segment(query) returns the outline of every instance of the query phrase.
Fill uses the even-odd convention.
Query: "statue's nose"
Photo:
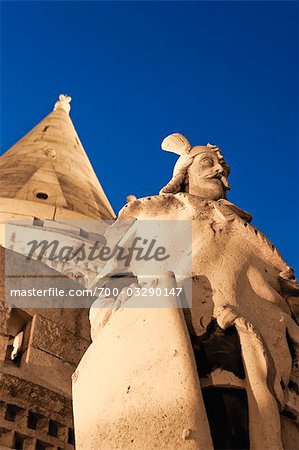
[[[221,164],[217,164],[216,169],[216,170],[218,174],[222,174],[224,171],[224,170]]]

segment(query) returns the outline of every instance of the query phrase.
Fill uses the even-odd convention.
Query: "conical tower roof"
[[[96,176],[69,116],[71,98],[61,94],[55,105],[54,110],[3,155],[0,160],[0,196],[2,197],[42,203],[74,212],[86,217],[102,219],[111,219],[116,216]]]

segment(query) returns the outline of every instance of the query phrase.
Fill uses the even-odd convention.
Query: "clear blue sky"
[[[292,2],[85,2],[24,2],[2,2],[1,101],[1,149],[5,151],[51,110],[59,93],[68,93],[73,97],[71,116],[97,174],[115,210],[120,210],[128,193],[140,196],[155,194],[170,178],[175,156],[161,151],[160,143],[164,136],[175,131],[183,132],[193,144],[217,143],[232,167],[230,200],[253,214],[255,223],[278,247],[289,264],[293,266],[299,277],[298,248],[298,106],[298,3]]]

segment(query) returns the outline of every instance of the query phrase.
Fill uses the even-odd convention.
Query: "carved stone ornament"
[[[61,109],[68,113],[69,113],[71,108],[70,103],[72,99],[70,96],[62,94],[59,95],[59,100],[55,103],[54,107],[54,111],[58,109]]]

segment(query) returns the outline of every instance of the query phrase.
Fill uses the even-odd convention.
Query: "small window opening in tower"
[[[14,438],[13,448],[16,450],[23,450],[25,448],[25,444],[26,436],[22,435],[18,433],[15,433]],[[27,449],[27,446],[26,447]]]
[[[28,417],[27,424],[28,428],[35,430],[37,429],[37,427],[39,420],[43,417],[40,414],[34,413],[30,411],[28,415]]]
[[[36,441],[35,450],[46,450],[54,447],[52,445],[42,441],[38,440]]]
[[[54,437],[58,437],[59,428],[59,424],[53,420],[51,418],[49,421],[49,435],[53,436]]]
[[[36,198],[43,200],[47,200],[48,198],[48,194],[47,194],[43,192],[39,192],[36,194]]]
[[[23,411],[23,409],[15,405],[9,404],[7,404],[7,406],[5,414],[5,420],[12,422],[15,422],[16,420],[17,415],[22,411]]]

